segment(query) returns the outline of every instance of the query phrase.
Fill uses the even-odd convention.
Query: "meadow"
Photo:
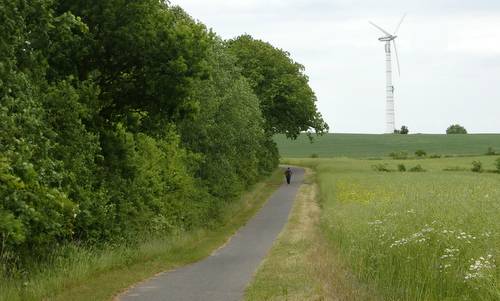
[[[412,153],[420,149],[425,150],[428,154],[449,155],[480,155],[485,154],[490,146],[500,153],[500,134],[479,134],[457,135],[422,134],[400,135],[346,134],[327,134],[323,136],[314,137],[314,142],[312,145],[307,136],[303,134],[297,140],[293,141],[287,139],[282,135],[278,135],[273,138],[278,145],[282,158],[305,158],[313,156],[317,156],[321,158],[336,157],[364,158],[373,157],[383,157],[388,155],[389,153],[402,151]]]
[[[283,159],[284,163],[310,167],[315,171],[320,193],[319,199],[322,210],[320,226],[332,249],[339,254],[340,261],[348,266],[357,281],[373,289],[381,300],[500,300],[500,270],[498,266],[500,245],[500,174],[494,172],[496,156],[456,157],[433,159],[395,160],[391,159],[375,160],[345,158],[315,159]],[[476,173],[471,171],[472,161],[481,161],[486,172]],[[405,165],[406,171],[419,164],[421,172],[400,172],[399,165]],[[308,151],[300,150],[305,156]],[[319,151],[310,147],[311,152]],[[473,150],[471,146],[464,152]]]

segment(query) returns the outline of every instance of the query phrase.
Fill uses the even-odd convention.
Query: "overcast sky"
[[[369,24],[369,19],[388,31],[393,32],[402,15],[408,14],[398,33],[397,43],[401,67],[401,78],[394,74],[396,118],[396,126],[407,125],[412,133],[443,133],[451,123],[460,123],[473,133],[500,133],[500,0],[378,0],[238,0],[172,0],[173,4],[179,5],[195,18],[205,24],[223,38],[228,39],[246,33],[290,52],[293,59],[304,65],[312,87],[318,96],[318,107],[331,128],[331,132],[342,133],[383,133],[385,129],[385,55],[383,43],[377,40],[382,34]]]

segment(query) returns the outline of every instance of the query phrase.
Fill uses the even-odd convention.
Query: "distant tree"
[[[446,131],[446,134],[467,134],[467,130],[462,126],[458,124],[454,124],[454,125],[449,126]]]
[[[394,132],[394,134],[401,134],[401,131],[397,129],[395,129]]]
[[[405,135],[409,133],[409,130],[407,126],[403,125],[401,128],[400,133],[401,134]]]

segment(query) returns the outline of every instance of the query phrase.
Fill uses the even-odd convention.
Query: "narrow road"
[[[162,273],[147,281],[139,284],[121,296],[118,300],[127,301],[133,300],[164,301],[237,301],[243,298],[244,290],[250,281],[258,266],[270,249],[275,239],[287,221],[291,208],[299,187],[303,181],[304,169],[294,168],[291,185],[284,184],[274,193],[258,213],[243,227],[238,231],[224,247],[216,251],[210,256],[199,262],[171,271]]]

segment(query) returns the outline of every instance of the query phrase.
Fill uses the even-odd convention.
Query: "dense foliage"
[[[265,120],[265,129],[270,134],[284,134],[289,138],[297,138],[301,132],[312,130],[320,134],[328,131],[328,126],[322,118],[316,107],[316,96],[308,84],[308,78],[304,73],[304,67],[291,59],[289,53],[274,47],[268,43],[254,39],[248,35],[243,35],[228,42],[229,49],[237,58],[237,63],[242,69],[242,73],[248,78],[255,93],[260,98],[260,104]]]
[[[446,134],[467,134],[467,130],[462,126],[458,124],[454,124],[449,126],[446,131]]]
[[[12,0],[0,2],[0,260],[4,273],[13,264],[20,265],[25,259],[47,256],[48,250],[67,243],[92,244],[132,241],[144,233],[163,233],[210,225],[217,222],[220,209],[263,175],[273,170],[278,164],[278,151],[270,136],[275,132],[285,132],[294,138],[299,131],[314,129],[324,131],[326,127],[314,105],[314,95],[300,66],[281,51],[278,61],[255,62],[265,68],[288,68],[291,73],[267,74],[266,79],[272,83],[274,77],[283,77],[294,90],[288,94],[257,91],[255,80],[227,44],[179,8],[157,0],[108,0],[104,1],[72,0]],[[268,98],[273,96],[274,108],[269,107]],[[295,106],[288,106],[291,101],[301,105],[301,111]]]

